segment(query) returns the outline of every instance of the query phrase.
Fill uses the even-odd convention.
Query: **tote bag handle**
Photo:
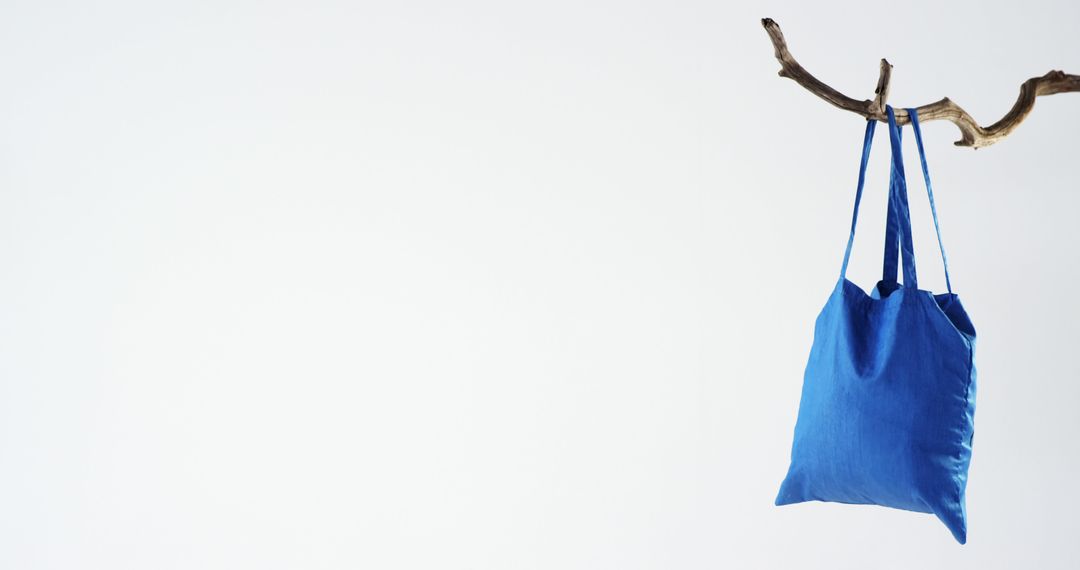
[[[929,173],[924,149],[922,136],[916,109],[908,107],[907,111],[911,120],[920,159],[921,167],[927,192],[936,234],[943,265],[944,274],[947,286],[947,291],[951,294],[952,290],[945,249],[943,244],[939,222]]]
[[[897,170],[894,162],[890,159],[889,197],[886,212],[884,257],[883,261],[882,282],[898,284],[897,271],[900,253],[900,208],[897,203],[900,198],[897,191]],[[907,198],[906,193],[903,197],[904,206],[903,210],[907,210]],[[902,127],[897,126],[898,134],[902,143]],[[909,245],[907,252],[911,252],[913,248]]]
[[[891,151],[891,177],[889,207],[889,222],[887,226],[885,253],[885,277],[890,273],[895,281],[896,267],[895,250],[890,261],[890,244],[898,242],[901,253],[901,264],[903,268],[903,286],[918,289],[913,249],[906,179],[903,162],[900,130],[896,123],[894,112],[891,106],[886,106],[888,120]],[[895,237],[889,234],[890,230],[894,232]]]
[[[883,281],[896,281],[897,257],[902,257],[904,287],[918,289],[911,235],[910,214],[908,206],[906,177],[903,165],[900,129],[896,122],[892,106],[886,106],[890,135],[891,155],[890,190],[883,269]],[[877,121],[872,119],[867,121],[850,233],[841,270],[841,278],[845,278],[856,228],[858,213],[865,181],[865,174]],[[926,160],[916,109],[906,109],[911,119],[932,214],[942,259],[948,292],[952,293],[951,282]]]

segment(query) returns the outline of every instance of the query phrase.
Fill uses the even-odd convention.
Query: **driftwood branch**
[[[1038,96],[1069,92],[1080,92],[1080,75],[1073,75],[1054,70],[1042,76],[1029,79],[1021,85],[1019,97],[1009,112],[1000,120],[988,127],[982,127],[963,109],[948,98],[916,108],[920,121],[947,120],[957,125],[963,137],[955,145],[978,148],[992,145],[1010,134],[1030,113]],[[881,60],[880,73],[874,100],[856,100],[843,94],[822,82],[805,70],[791,55],[779,26],[773,19],[765,18],[761,21],[775,48],[775,56],[781,65],[780,76],[792,79],[810,91],[838,108],[856,113],[870,119],[887,121],[885,106],[888,96],[892,67],[885,59]],[[904,109],[895,109],[896,121],[901,125],[911,123],[907,113]]]

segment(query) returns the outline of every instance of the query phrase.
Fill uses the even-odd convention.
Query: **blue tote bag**
[[[813,344],[806,368],[788,473],[775,500],[777,505],[814,501],[877,505],[936,515],[962,545],[967,535],[965,492],[973,435],[976,370],[974,364],[975,331],[957,295],[953,294],[916,111],[908,108],[945,270],[947,293],[937,295],[918,288],[912,240],[906,180],[901,152],[901,132],[891,106],[887,110],[892,159],[883,277],[869,294],[846,278],[871,145],[877,121],[867,121],[851,228],[838,282],[815,323]],[[903,283],[897,281],[898,261],[902,267]]]

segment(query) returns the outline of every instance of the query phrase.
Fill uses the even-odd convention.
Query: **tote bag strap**
[[[900,130],[896,122],[893,107],[886,105],[889,128],[891,149],[891,177],[889,207],[889,217],[887,225],[883,278],[887,279],[891,276],[894,282],[896,274],[896,250],[892,250],[890,259],[891,245],[898,242],[903,270],[903,286],[907,288],[918,288],[914,256],[906,180],[903,162]]]
[[[952,293],[951,282],[948,268],[946,252],[943,243],[930,179],[918,117],[916,109],[908,108],[907,111],[911,120],[920,159],[923,175],[928,197],[942,260],[947,289],[950,294]]]
[[[894,164],[890,161],[889,195],[886,216],[885,246],[883,260],[882,282],[897,283],[897,270],[899,262],[900,248],[898,208],[896,204],[897,195],[895,191],[897,172]],[[897,127],[902,143],[902,127]]]
[[[841,279],[846,278],[846,271],[849,261],[857,224],[858,213],[864,186],[866,170],[877,122],[877,121],[868,118],[865,132],[859,171],[856,194],[854,204],[849,236],[847,243],[840,274]]]

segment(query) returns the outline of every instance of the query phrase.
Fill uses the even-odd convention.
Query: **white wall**
[[[950,96],[987,124],[1010,108],[1022,80],[1053,68],[1080,73],[1079,11],[1074,2],[847,4],[773,2],[731,8],[724,2],[219,2],[5,2],[0,12],[0,568],[282,568],[595,569],[800,568],[1071,568],[1076,567],[1080,407],[1076,169],[1080,94],[1041,98],[1029,119],[1003,144],[975,152],[954,147],[955,127],[931,122],[924,129],[955,284],[980,331],[977,431],[969,489],[969,544],[961,548],[932,516],[878,508],[815,504],[778,508],[771,503],[785,471],[813,320],[834,284],[847,233],[863,124],[780,77],[759,17],[775,17],[807,69],[854,97],[871,97],[880,56],[896,65],[891,101],[901,107]],[[869,288],[879,267],[887,162],[876,152],[850,275]],[[944,287],[921,183],[912,182],[922,284]]]

